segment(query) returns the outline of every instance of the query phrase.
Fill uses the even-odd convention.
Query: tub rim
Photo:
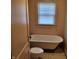
[[[31,42],[39,42],[50,43],[62,43],[63,42],[63,38],[61,36],[57,35],[39,35],[41,36],[55,36],[61,39],[58,41],[52,41],[54,40],[51,41],[47,40],[49,41],[44,40],[40,41],[42,40],[37,41],[39,40],[32,40],[32,37],[34,36],[38,36],[38,35],[31,35],[30,43]]]

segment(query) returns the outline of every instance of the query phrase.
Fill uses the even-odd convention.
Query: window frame
[[[37,7],[37,13],[38,13],[37,16],[38,21],[37,21],[38,25],[42,25],[42,26],[55,26],[56,25],[56,11],[57,11],[57,8],[55,3],[55,15],[44,15],[45,14],[41,15],[38,13],[39,6]],[[39,16],[52,16],[52,17],[54,16],[55,19],[54,20],[55,20],[54,24],[52,23],[52,24],[39,24]],[[50,4],[49,2],[48,4]],[[44,3],[44,2],[43,2]],[[39,5],[39,4],[38,4]],[[52,20],[53,20],[53,19]]]

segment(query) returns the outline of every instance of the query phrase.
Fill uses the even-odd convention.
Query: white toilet
[[[39,57],[43,54],[44,50],[41,48],[37,47],[33,47],[33,49],[32,47],[30,51],[31,57],[31,59],[39,59]]]

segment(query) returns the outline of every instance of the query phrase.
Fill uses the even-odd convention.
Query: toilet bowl
[[[34,47],[30,49],[30,51],[31,59],[39,59],[42,54],[43,54],[44,50],[42,48],[36,47]]]

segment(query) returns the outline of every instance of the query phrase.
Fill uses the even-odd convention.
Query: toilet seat
[[[40,55],[41,57],[44,51],[42,48],[36,47],[34,47],[30,49],[30,51],[31,55],[30,53],[31,57],[29,58],[34,59],[39,59]]]
[[[39,54],[44,52],[42,48],[36,47],[32,47],[34,48],[31,48],[30,52],[32,53]]]

